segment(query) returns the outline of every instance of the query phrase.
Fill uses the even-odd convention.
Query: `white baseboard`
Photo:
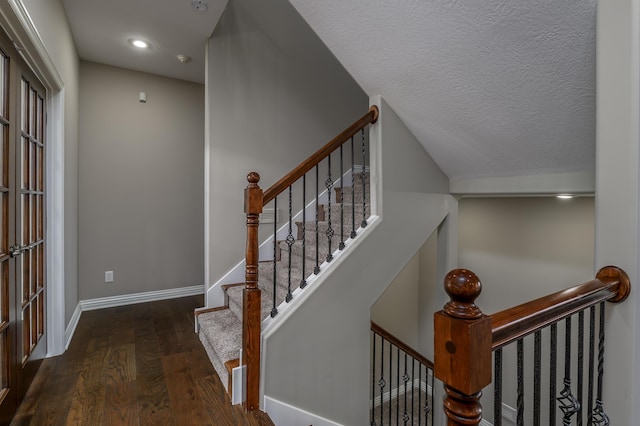
[[[275,399],[265,396],[264,399],[264,406],[265,410],[275,425],[302,425],[325,426],[343,426],[338,423],[332,421],[305,411]]]
[[[81,305],[82,304],[78,303],[75,309],[67,327],[65,331],[65,352],[68,348],[79,321],[82,311]]]
[[[133,304],[150,302],[169,299],[204,294],[204,285],[196,285],[196,286],[137,293],[84,300],[79,302],[83,311],[130,305]]]
[[[80,318],[82,312],[87,311],[149,302],[204,294],[204,285],[197,285],[195,286],[185,287],[170,289],[145,292],[99,298],[79,301],[68,325],[65,331],[65,350],[68,349],[70,343]]]

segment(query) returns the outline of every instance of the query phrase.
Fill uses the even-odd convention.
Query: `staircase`
[[[285,241],[276,241],[275,260],[260,261],[258,267],[258,287],[262,290],[261,309],[262,320],[272,316],[274,306],[278,307],[284,303],[295,303],[295,298],[287,302],[287,296],[299,289],[303,278],[303,266],[305,279],[312,275],[317,261],[319,266],[328,258],[330,246],[332,253],[340,249],[340,243],[348,239],[352,229],[357,229],[361,226],[363,219],[370,216],[369,173],[363,173],[364,179],[358,173],[353,180],[353,187],[351,182],[346,182],[334,188],[335,192],[327,204],[320,204],[317,208],[318,221],[314,220],[294,223],[296,228],[293,232],[295,239],[291,246]],[[212,309],[197,315],[197,326],[199,337],[212,363],[228,393],[231,394],[231,370],[238,366],[242,342],[243,293],[244,283],[223,285],[226,304],[222,307]],[[327,273],[326,268],[322,267],[320,273]]]

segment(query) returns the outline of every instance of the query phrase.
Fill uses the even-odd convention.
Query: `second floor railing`
[[[605,302],[618,303],[626,299],[630,291],[630,281],[624,270],[609,265],[599,271],[594,280],[491,315],[485,315],[474,302],[481,292],[480,280],[473,272],[462,269],[451,271],[445,279],[445,289],[450,298],[443,310],[435,314],[434,321],[435,344],[434,369],[436,377],[444,382],[445,396],[443,408],[449,425],[479,425],[483,415],[480,399],[484,388],[493,382],[493,425],[502,425],[504,385],[508,385],[515,396],[515,425],[581,425],[604,426],[610,424],[605,411],[602,391],[604,370]],[[514,374],[504,374],[504,350],[516,344]],[[526,347],[533,348],[533,368],[525,368]],[[548,350],[548,356],[542,357],[543,344]],[[589,338],[585,342],[585,331]],[[510,381],[506,377],[516,378]]]
[[[434,424],[433,395],[434,378],[433,369],[433,363],[417,351],[377,324],[371,321],[372,343],[370,421],[370,426],[407,425],[413,425],[430,426]]]

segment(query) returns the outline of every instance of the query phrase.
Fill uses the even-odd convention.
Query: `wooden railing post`
[[[451,300],[444,306],[443,310],[434,314],[434,375],[443,382],[446,394],[443,403],[448,425],[478,425],[482,418],[482,408],[480,402],[483,388],[491,383],[492,335],[491,318],[484,315],[474,302],[481,292],[481,282],[473,272],[463,269],[457,269],[448,273],[444,283],[445,289]]]
[[[261,292],[258,286],[258,237],[259,217],[263,207],[263,192],[258,184],[260,177],[258,173],[252,172],[246,177],[249,183],[244,193],[247,230],[246,251],[246,277],[245,288],[243,292],[243,327],[242,336],[243,360],[246,370],[246,392],[245,409],[251,411],[259,408],[260,355],[261,315]]]

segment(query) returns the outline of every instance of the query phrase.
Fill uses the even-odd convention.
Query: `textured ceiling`
[[[369,95],[382,94],[449,177],[518,176],[570,172],[593,172],[595,160],[595,0],[576,1],[538,0],[485,0],[481,1],[423,0],[384,1],[380,0],[289,0],[297,9],[356,80]]]
[[[191,0],[63,0],[64,5],[79,55],[82,59],[180,79],[204,83],[205,65],[205,45],[226,6],[227,0],[206,0],[209,8],[204,12],[197,12],[191,6]],[[151,49],[144,51],[134,49],[127,41],[134,37],[140,37],[151,43]],[[192,57],[192,61],[186,64],[180,63],[176,58],[179,53]]]

